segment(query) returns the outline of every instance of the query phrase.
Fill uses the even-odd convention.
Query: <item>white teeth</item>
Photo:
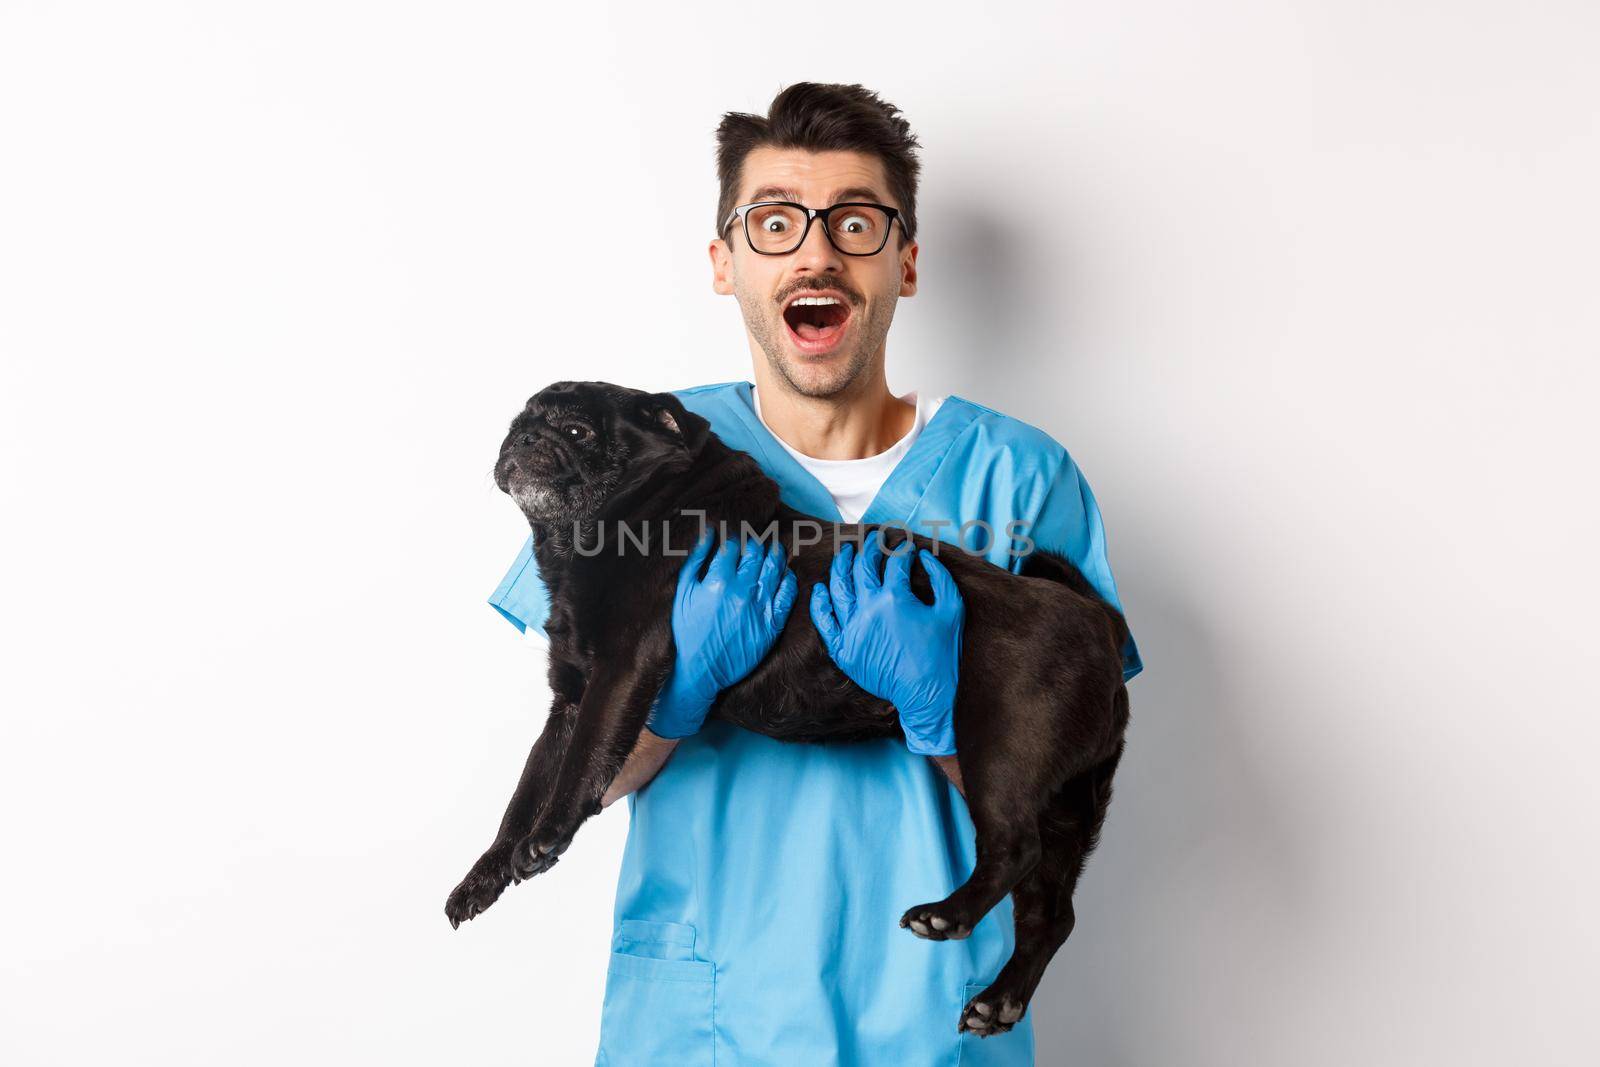
[[[841,302],[838,299],[830,296],[822,297],[805,297],[799,298],[793,301],[791,306],[818,306],[838,304]]]

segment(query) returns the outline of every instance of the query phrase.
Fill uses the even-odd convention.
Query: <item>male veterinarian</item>
[[[963,800],[951,725],[962,612],[914,602],[867,628],[857,623],[873,590],[855,589],[849,603],[822,585],[799,594],[841,671],[900,710],[906,738],[819,745],[780,742],[704,717],[731,662],[748,671],[771,646],[739,618],[747,599],[679,596],[672,621],[678,658],[642,736],[604,803],[628,796],[631,819],[616,899],[616,922],[597,1063],[620,1067],[910,1067],[1034,1063],[1031,1018],[983,1038],[956,1030],[963,1006],[995,980],[1015,941],[1009,896],[961,940],[924,940],[896,923],[907,906],[948,895],[974,867],[974,831]],[[1071,559],[1107,601],[1119,606],[1095,498],[1066,451],[1045,433],[957,396],[891,395],[885,372],[886,339],[898,298],[916,293],[916,140],[895,108],[858,86],[800,83],[778,94],[767,115],[727,114],[718,131],[721,194],[711,255],[714,291],[738,298],[756,379],[682,390],[677,395],[732,447],[750,452],[796,509],[835,521],[902,524],[950,543],[985,551],[991,562],[1018,571],[1008,527]],[[549,605],[527,545],[490,600],[513,623],[539,632]],[[1142,666],[1131,638],[1123,651],[1126,679]]]

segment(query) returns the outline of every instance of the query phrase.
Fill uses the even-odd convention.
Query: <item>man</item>
[[[824,745],[783,743],[703,717],[713,692],[695,683],[703,650],[737,632],[741,606],[714,603],[697,619],[673,611],[678,659],[635,749],[604,803],[628,796],[631,820],[619,882],[598,1065],[817,1065],[1032,1064],[1034,1036],[1027,1015],[1010,1032],[983,1039],[955,1031],[963,1004],[994,980],[1014,944],[1012,897],[1005,899],[962,940],[929,942],[896,925],[908,905],[942,899],[970,874],[976,858],[944,696],[924,701],[916,718],[899,705],[907,739]],[[766,116],[728,113],[719,127],[719,234],[710,246],[714,291],[737,297],[756,379],[686,389],[676,394],[732,447],[746,450],[778,484],[788,505],[829,520],[903,524],[1019,570],[1013,532],[1071,559],[1107,600],[1119,606],[1095,499],[1065,450],[1041,431],[959,397],[893,396],[886,385],[886,337],[898,298],[916,293],[916,140],[899,111],[860,86],[799,83],[778,94]],[[875,631],[877,671],[838,639],[827,642],[841,670],[871,692],[913,687],[949,694],[961,619],[919,603],[905,608],[907,625]],[[539,628],[549,608],[527,545],[490,601],[517,626]],[[838,605],[821,586],[801,592],[824,639],[839,635]],[[1126,679],[1142,667],[1131,637],[1124,650]],[[765,652],[758,644],[735,659],[750,666]]]

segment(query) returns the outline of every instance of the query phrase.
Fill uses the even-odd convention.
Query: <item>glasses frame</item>
[[[909,240],[911,235],[899,210],[888,205],[865,201],[851,201],[838,203],[823,209],[812,208],[792,201],[767,200],[741,205],[734,208],[722,227],[723,234],[736,220],[741,222],[747,245],[756,254],[768,256],[786,256],[798,251],[804,244],[814,219],[822,219],[824,233],[830,245],[842,255],[865,257],[877,255],[884,250],[897,220]],[[796,208],[806,214],[806,223],[798,240],[789,250],[778,252],[762,251],[756,247],[748,230],[748,214],[752,209],[764,206],[783,206]],[[833,212],[850,207],[868,207],[883,211],[888,217],[888,224],[885,228],[883,240],[877,248],[870,252],[850,252],[840,247],[833,237],[830,221]]]

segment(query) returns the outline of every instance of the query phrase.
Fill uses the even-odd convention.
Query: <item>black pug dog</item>
[[[492,844],[448,899],[445,910],[453,926],[486,910],[508,886],[554,866],[583,821],[594,814],[633,747],[674,660],[671,608],[681,562],[706,524],[735,536],[752,532],[778,538],[803,593],[826,579],[837,544],[861,541],[873,527],[827,523],[780,504],[778,486],[748,454],[729,448],[675,397],[595,382],[559,382],[536,394],[512,423],[494,471],[497,483],[519,506],[531,524],[539,571],[549,590],[549,682],[554,701]],[[969,879],[944,900],[910,907],[899,924],[932,941],[963,937],[1008,892],[1013,895],[1016,949],[994,983],[964,1006],[959,1028],[987,1035],[1007,1031],[1021,1018],[1044,970],[1074,926],[1073,890],[1103,822],[1129,716],[1120,651],[1129,633],[1123,619],[1067,560],[1040,549],[1027,556],[1020,576],[925,535],[910,535],[915,545],[938,551],[961,593],[966,610],[954,720],[959,766],[976,835],[976,865]],[[797,604],[773,649],[746,679],[721,693],[709,715],[780,740],[818,742],[902,736],[895,707],[857,687],[833,663],[803,606]],[[917,564],[911,588],[925,603],[932,600],[927,572]],[[896,551],[907,533],[890,525],[882,535],[886,552]]]

